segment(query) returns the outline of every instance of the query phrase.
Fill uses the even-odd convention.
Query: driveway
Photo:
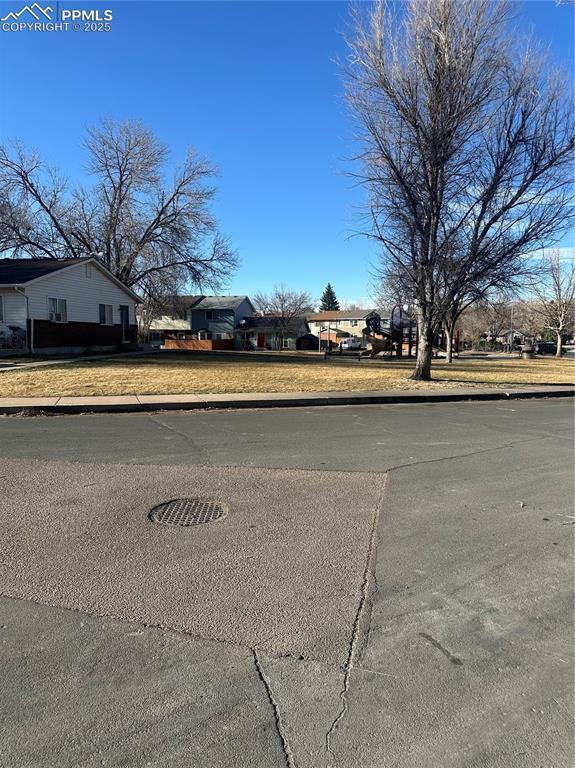
[[[517,401],[510,403],[466,403],[220,412],[0,418],[0,675],[2,679],[0,761],[1,766],[152,766],[336,768],[529,767],[570,765],[572,724],[573,442],[572,403],[565,401]],[[188,496],[218,499],[228,506],[228,516],[209,525],[184,528],[151,524],[147,512],[161,501]]]

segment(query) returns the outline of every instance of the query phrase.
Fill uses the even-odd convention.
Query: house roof
[[[81,259],[29,259],[0,259],[0,285],[19,285],[76,264],[81,261],[86,261],[90,260],[89,258]]]
[[[91,263],[128,294],[136,301],[140,302],[141,298],[125,285],[94,257],[85,257],[72,259],[0,259],[0,287],[5,286],[9,287],[22,286],[50,275],[58,271],[65,270],[83,263]]]
[[[353,335],[343,329],[335,328],[331,328],[328,330],[327,328],[319,329],[319,332],[316,334],[322,339],[332,339],[333,337],[338,338],[347,338]]]
[[[346,319],[363,319],[374,312],[374,309],[359,309],[347,311],[349,310],[326,311],[308,314],[305,318],[309,321],[321,322],[322,321]]]
[[[229,295],[227,296],[207,296],[199,297],[200,299],[197,303],[193,304],[193,309],[207,310],[228,309],[236,309],[245,301],[247,301],[253,309],[250,299],[247,295]]]
[[[175,305],[180,305],[184,307],[189,308],[195,305],[205,297],[202,295],[184,295],[180,296],[175,296],[170,299]]]
[[[506,336],[512,334],[523,336],[532,336],[534,333],[522,330],[516,328],[511,329],[503,330],[497,336]]]

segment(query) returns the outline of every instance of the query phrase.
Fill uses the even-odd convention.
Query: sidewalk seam
[[[287,737],[281,716],[280,710],[273,693],[270,682],[263,669],[256,647],[254,645],[251,649],[253,655],[254,663],[258,676],[264,687],[268,698],[273,710],[277,731],[280,738],[287,768],[297,768]]]

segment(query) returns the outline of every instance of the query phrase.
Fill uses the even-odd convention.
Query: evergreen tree
[[[335,293],[330,283],[328,283],[321,297],[320,311],[338,311],[340,308],[340,306]]]

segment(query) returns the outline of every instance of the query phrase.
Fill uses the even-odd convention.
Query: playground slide
[[[390,336],[386,336],[378,337],[371,334],[365,334],[365,337],[371,345],[372,349],[370,357],[374,357],[383,352],[390,352],[392,349],[392,342]]]

